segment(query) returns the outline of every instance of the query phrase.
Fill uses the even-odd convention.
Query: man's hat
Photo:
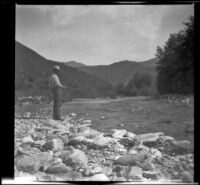
[[[54,66],[53,69],[56,70],[60,70],[60,67],[57,65],[58,66]]]

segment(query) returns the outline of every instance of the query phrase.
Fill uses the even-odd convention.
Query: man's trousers
[[[61,112],[61,88],[59,87],[54,87],[53,89],[52,87],[53,99],[54,103],[53,104],[53,119],[61,119],[60,110]]]

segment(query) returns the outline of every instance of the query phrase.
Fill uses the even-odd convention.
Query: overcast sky
[[[194,5],[64,5],[57,6],[31,5],[16,5],[16,40],[29,47],[48,59],[58,61],[69,61],[74,60],[89,65],[109,64],[123,60],[145,61],[154,57],[158,45],[162,46],[166,42],[169,37],[169,34],[177,32],[185,26],[181,22],[187,22],[189,16],[194,14]]]

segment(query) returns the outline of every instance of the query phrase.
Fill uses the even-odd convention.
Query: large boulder
[[[190,141],[186,140],[181,140],[183,141],[170,141],[170,143],[169,148],[170,152],[178,154],[182,154],[185,153],[190,152],[190,151],[192,147]]]
[[[69,151],[65,152],[60,155],[60,157],[67,166],[70,166],[76,169],[81,168],[86,168],[88,163],[88,159],[84,152],[83,152],[80,150],[73,148]]]
[[[116,159],[113,164],[118,165],[126,166],[133,165],[131,166],[137,165],[137,164],[142,162],[149,157],[148,156],[148,155],[144,153],[139,153],[135,154],[126,154],[123,156]]]
[[[16,167],[18,171],[22,171],[31,173],[36,172],[39,170],[40,166],[40,160],[36,158],[33,156],[24,156],[18,160],[16,164]]]
[[[183,171],[180,175],[181,179],[183,182],[187,182],[188,184],[188,182],[192,183],[194,180],[193,181],[193,176],[190,172],[186,171]]]

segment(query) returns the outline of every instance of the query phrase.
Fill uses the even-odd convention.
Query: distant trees
[[[194,40],[194,18],[192,15],[187,23],[183,23],[185,26],[185,28],[177,33],[171,34],[168,40],[165,44],[163,48],[158,46],[156,56],[159,60],[157,65],[157,69],[158,73],[156,81],[157,88],[160,94],[173,93],[181,93],[186,94],[193,93],[193,59],[194,61],[193,54],[194,48],[193,44]]]
[[[130,79],[126,85],[125,85],[122,83],[118,83],[114,88],[117,94],[128,96],[133,96],[148,95],[152,95],[156,93],[156,89],[153,82],[153,78],[150,74],[142,73],[137,73],[133,76],[134,77]]]

